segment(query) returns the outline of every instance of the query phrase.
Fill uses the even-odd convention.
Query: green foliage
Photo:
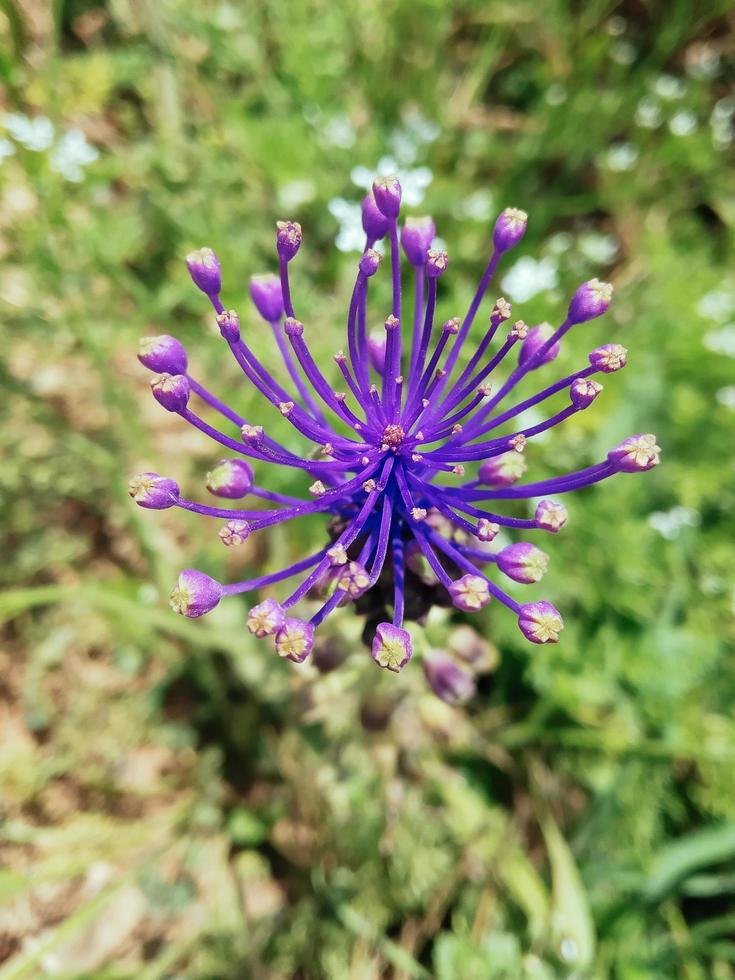
[[[2,517],[0,751],[0,980],[58,976],[85,978],[438,978],[442,980],[724,980],[735,977],[734,618],[733,318],[735,314],[732,6],[727,3],[508,2],[219,0],[58,0],[53,4],[0,2],[0,93],[6,110],[53,120],[57,140],[48,150],[25,147],[0,114],[0,300],[2,316],[0,513]],[[181,261],[191,246],[212,245],[224,261],[227,304],[239,305],[257,350],[267,346],[243,299],[247,275],[273,268],[273,222],[283,216],[302,221],[306,241],[293,272],[302,320],[320,323],[318,356],[326,363],[339,345],[355,258],[335,251],[330,199],[360,200],[350,171],[405,148],[414,159],[434,174],[424,200],[452,254],[438,315],[460,313],[485,262],[491,213],[510,203],[528,209],[532,219],[521,252],[556,264],[560,287],[533,296],[520,311],[527,323],[556,318],[571,287],[593,274],[613,279],[617,294],[611,314],[573,334],[555,366],[571,369],[596,344],[615,340],[631,348],[629,367],[608,380],[595,408],[528,452],[535,476],[588,464],[632,431],[655,431],[663,448],[663,465],[645,477],[622,477],[571,498],[569,528],[544,544],[553,560],[543,593],[563,610],[567,627],[557,647],[530,649],[502,609],[489,608],[478,627],[493,645],[473,703],[451,710],[428,694],[418,663],[396,678],[380,676],[359,642],[361,624],[343,613],[328,627],[346,662],[332,674],[285,665],[245,634],[243,605],[228,600],[203,623],[183,621],[167,611],[166,595],[179,569],[190,564],[231,581],[247,567],[272,570],[322,539],[318,520],[225,552],[204,522],[182,512],[143,513],[124,492],[129,474],[151,468],[196,488],[218,453],[153,406],[135,356],[138,336],[172,331],[186,343],[195,369],[247,416],[259,403],[223,352]],[[60,172],[53,152],[62,134],[77,125],[100,153],[76,182]],[[420,638],[422,646],[444,646],[459,619],[437,614]],[[271,473],[273,489],[300,490],[298,476]],[[420,121],[437,123],[437,138],[415,137]]]

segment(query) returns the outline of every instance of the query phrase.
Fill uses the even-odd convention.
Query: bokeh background
[[[0,594],[0,978],[352,978],[705,980],[735,977],[735,718],[733,537],[735,396],[734,12],[731,2],[568,0],[266,0],[1,0],[0,5],[0,213],[2,590]],[[247,415],[256,403],[217,339],[205,300],[189,284],[182,257],[194,246],[211,245],[224,261],[226,303],[240,306],[254,335],[260,329],[244,302],[248,275],[273,268],[274,220],[299,219],[306,237],[293,277],[304,319],[322,323],[320,356],[339,348],[355,260],[355,207],[377,169],[399,169],[412,214],[432,213],[452,256],[439,314],[461,313],[485,264],[493,215],[509,203],[530,211],[529,232],[494,287],[529,324],[557,318],[572,287],[593,275],[613,279],[617,296],[609,316],[576,330],[556,365],[573,366],[602,341],[623,342],[632,354],[592,410],[529,451],[532,477],[586,465],[632,431],[655,431],[664,450],[662,466],[645,476],[622,476],[566,500],[572,517],[564,534],[543,542],[553,561],[542,592],[562,609],[568,625],[557,647],[531,648],[502,609],[490,608],[471,621],[439,613],[426,630],[426,645],[476,656],[477,694],[465,707],[450,708],[430,693],[417,662],[397,678],[376,670],[360,641],[361,623],[347,614],[329,621],[321,670],[282,663],[245,633],[245,604],[228,600],[204,622],[187,622],[168,611],[167,594],[180,568],[193,565],[227,581],[295,559],[323,535],[319,521],[276,531],[225,554],[210,523],[179,511],[142,513],[126,497],[128,476],[146,468],[169,474],[196,496],[219,450],[155,406],[136,356],[138,336],[171,331],[187,344],[194,367]],[[272,473],[270,486],[297,489],[290,474]]]

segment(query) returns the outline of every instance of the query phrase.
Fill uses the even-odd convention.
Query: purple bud
[[[526,542],[521,542],[510,545],[498,552],[496,559],[498,568],[510,578],[517,582],[525,584],[532,584],[540,581],[548,568],[549,556],[533,544]]]
[[[528,216],[526,212],[517,208],[510,207],[503,210],[496,220],[493,233],[493,243],[497,252],[502,253],[518,244],[524,236],[527,226]]]
[[[386,336],[384,331],[376,331],[370,333],[368,337],[368,353],[371,364],[376,371],[381,375],[384,373],[385,367],[386,347],[387,343]]]
[[[248,521],[234,519],[229,521],[219,530],[219,537],[223,544],[229,547],[234,546],[238,546],[245,542],[251,533],[251,529]]]
[[[494,523],[487,519],[479,519],[478,522],[475,534],[478,539],[483,542],[492,542],[499,532],[500,528],[498,524]]]
[[[453,705],[464,703],[474,696],[476,690],[474,681],[471,675],[450,658],[443,654],[433,653],[424,660],[423,665],[425,676],[434,694],[446,703]]]
[[[284,310],[282,291],[280,279],[276,276],[271,274],[262,274],[251,277],[249,287],[251,299],[259,315],[269,323],[279,322]]]
[[[401,231],[401,243],[404,252],[410,264],[416,267],[422,267],[426,264],[428,252],[436,234],[435,224],[430,217],[407,217]]]
[[[275,644],[278,655],[295,663],[302,663],[308,656],[313,648],[314,634],[314,627],[310,622],[295,618],[285,618],[275,637]]]
[[[186,569],[180,573],[177,585],[172,591],[170,597],[170,606],[176,613],[192,618],[197,618],[209,612],[218,605],[223,593],[223,588],[218,582],[205,574],[194,569]]]
[[[292,337],[300,337],[303,335],[304,329],[303,323],[292,317],[288,317],[284,322],[284,329],[287,336]]]
[[[627,356],[628,352],[626,348],[619,344],[606,344],[592,351],[589,355],[589,363],[596,369],[604,373],[613,373],[625,367],[627,363]]]
[[[168,411],[178,413],[182,412],[187,406],[191,389],[186,375],[172,375],[165,373],[155,376],[150,383],[152,392],[156,400]]]
[[[367,237],[371,240],[375,241],[383,238],[389,232],[390,224],[388,220],[378,207],[372,192],[369,192],[363,200],[362,205],[362,225]]]
[[[264,430],[262,426],[246,423],[241,426],[241,434],[244,442],[254,446],[260,444],[264,435]]]
[[[451,583],[448,589],[454,605],[461,610],[467,612],[476,611],[486,606],[490,601],[490,596],[487,579],[480,575],[467,574]]]
[[[427,254],[426,269],[426,273],[429,278],[439,278],[447,269],[449,260],[447,252],[438,250],[429,250]]]
[[[518,481],[525,474],[527,467],[524,455],[513,451],[486,460],[480,466],[478,472],[478,478],[481,484],[499,488],[510,486]]]
[[[370,577],[368,571],[363,565],[356,561],[352,561],[344,567],[339,576],[337,583],[337,589],[345,591],[348,597],[353,600],[360,598],[368,589],[370,582]]]
[[[215,252],[209,248],[200,248],[189,253],[186,257],[186,264],[193,283],[208,296],[217,296],[221,289],[221,267]]]
[[[601,384],[592,379],[581,378],[577,378],[570,387],[570,398],[573,406],[581,410],[590,406],[604,388]]]
[[[400,672],[412,656],[412,644],[410,634],[405,630],[386,622],[378,624],[372,644],[372,657],[378,665],[396,673]]]
[[[558,611],[550,602],[542,601],[524,604],[520,608],[518,624],[521,631],[528,640],[538,644],[558,642],[560,632],[564,625],[562,617]]]
[[[378,177],[372,184],[372,193],[378,209],[384,216],[390,219],[396,219],[400,211],[401,197],[401,186],[396,176],[391,176]]]
[[[178,502],[180,491],[179,487],[175,481],[152,472],[146,472],[133,477],[129,484],[129,494],[136,504],[145,509],[167,509],[173,506]]]
[[[492,645],[469,624],[461,624],[451,631],[447,642],[448,648],[452,654],[471,666],[474,672],[481,672],[493,670],[497,667],[500,659],[497,648]]]
[[[529,330],[521,346],[519,353],[519,366],[524,365],[548,341],[556,330],[548,323],[542,323]],[[560,351],[561,343],[557,341],[533,364],[534,369],[552,361],[557,357]]]
[[[177,339],[168,335],[160,335],[141,338],[139,345],[138,359],[146,368],[157,373],[166,373],[174,375],[187,373],[187,356],[185,348]]]
[[[249,610],[247,617],[247,627],[251,634],[259,638],[275,634],[284,623],[286,618],[284,609],[274,599],[266,599]]]
[[[376,273],[379,267],[381,259],[381,255],[376,250],[369,248],[362,255],[359,262],[359,268],[363,275],[370,277]]]
[[[207,481],[206,485],[209,492],[216,496],[231,499],[238,499],[247,495],[252,488],[254,475],[252,466],[247,462],[237,458],[221,460],[215,468],[207,473]]]
[[[583,323],[600,316],[606,312],[610,305],[613,293],[613,286],[595,278],[581,285],[575,293],[570,303],[568,311],[568,319],[574,324]]]
[[[222,337],[229,343],[237,343],[240,338],[240,325],[239,316],[235,310],[227,310],[217,315],[217,321]]]
[[[615,465],[619,472],[642,472],[651,469],[660,462],[659,454],[661,450],[657,444],[655,435],[649,433],[634,435],[624,440],[616,447],[608,453],[608,460]]]
[[[277,221],[277,251],[280,257],[288,262],[297,254],[302,242],[302,230],[299,223],[290,221]]]
[[[557,533],[563,528],[567,521],[568,517],[568,513],[566,507],[560,503],[547,499],[539,501],[535,513],[535,520],[538,527],[553,533]]]

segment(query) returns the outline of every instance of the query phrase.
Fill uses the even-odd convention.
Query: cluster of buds
[[[497,600],[515,615],[522,634],[534,644],[557,642],[564,623],[558,610],[546,600],[518,603],[487,571],[487,565],[516,584],[537,584],[547,570],[548,556],[532,542],[493,543],[500,531],[558,533],[567,522],[567,511],[555,497],[621,473],[642,472],[658,464],[660,451],[653,434],[631,435],[593,466],[535,482],[521,482],[527,470],[526,451],[535,436],[587,409],[603,390],[597,378],[624,368],[628,352],[617,343],[593,349],[585,366],[519,400],[512,397],[521,381],[556,360],[567,332],[607,312],[613,286],[593,278],[575,291],[560,325],[512,323],[510,303],[498,298],[470,351],[469,339],[501,257],[523,239],[528,216],[518,208],[506,208],[495,221],[490,257],[466,314],[435,324],[438,285],[448,268],[448,254],[433,247],[436,229],[431,218],[407,218],[400,227],[401,187],[395,176],[378,179],[361,206],[366,240],[349,306],[346,340],[333,358],[341,381],[337,389],[308,344],[313,328],[298,319],[291,296],[289,269],[302,244],[302,227],[295,221],[278,221],[276,232],[277,273],[253,276],[249,292],[256,313],[269,328],[282,363],[282,372],[269,370],[254,353],[238,313],[223,305],[221,265],[212,249],[202,248],[186,258],[192,281],[211,301],[222,338],[247,379],[267,405],[257,425],[243,417],[191,375],[185,348],[173,336],[148,337],[141,342],[139,361],[154,373],[150,388],[158,402],[229,452],[207,475],[208,492],[226,500],[255,499],[248,507],[215,506],[186,499],[173,479],[145,472],[130,483],[130,494],[142,508],[163,509],[176,506],[223,522],[218,533],[225,546],[237,546],[262,529],[317,512],[328,517],[329,538],[323,548],[276,572],[225,585],[194,569],[183,570],[170,599],[174,611],[193,618],[206,614],[226,596],[263,591],[300,575],[299,585],[279,600],[266,597],[249,609],[246,628],[257,638],[270,637],[279,656],[300,664],[311,654],[316,628],[337,608],[349,602],[367,616],[366,633],[375,663],[391,672],[401,671],[413,654],[406,618],[420,621],[432,604],[450,605],[470,614]],[[379,334],[366,332],[368,294],[382,259],[374,245],[387,238],[392,301]],[[424,663],[428,683],[448,701],[462,701],[472,689],[462,669],[433,657]],[[285,466],[303,477],[302,496],[287,496],[257,484],[253,462],[266,473],[270,465]],[[266,412],[286,420],[310,446],[302,455],[288,448],[267,432]],[[566,391],[566,404],[535,425],[519,425],[519,415]],[[507,517],[496,502],[536,499],[533,517]],[[411,306],[402,293],[401,251],[408,263],[416,298]],[[190,404],[193,395],[223,419],[220,428],[208,423]],[[312,604],[305,616],[293,615],[300,603]]]

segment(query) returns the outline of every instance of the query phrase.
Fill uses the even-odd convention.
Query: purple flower
[[[378,625],[372,645],[372,656],[378,665],[393,672],[400,672],[412,656],[412,645],[410,636],[406,630],[389,623],[382,623]]]
[[[519,354],[519,366],[523,365],[539,352],[554,333],[554,329],[549,323],[542,323],[530,329],[523,342]],[[561,345],[558,341],[551,346],[545,349],[538,359],[534,359],[533,367],[537,368],[554,360],[559,355]]]
[[[252,466],[243,459],[222,459],[215,468],[207,473],[207,488],[213,495],[224,498],[237,499],[244,497],[249,493],[253,485],[254,477]]]
[[[262,274],[251,277],[249,285],[250,296],[255,307],[260,316],[269,323],[278,323],[283,315],[284,307],[280,279],[272,274]]]
[[[185,348],[177,339],[168,335],[142,337],[139,343],[138,360],[147,368],[155,373],[176,375],[185,374],[187,367],[187,356]]]
[[[475,693],[475,683],[471,675],[448,656],[438,653],[433,653],[425,659],[423,665],[426,678],[433,692],[442,700],[451,705],[460,704],[470,699]]]
[[[405,219],[401,232],[401,244],[407,259],[411,265],[418,268],[425,266],[427,259],[427,254],[436,235],[435,224],[430,217],[409,218]]]
[[[210,297],[217,297],[221,289],[221,269],[219,261],[214,251],[209,248],[200,248],[186,255],[186,264],[192,280],[197,287]]]
[[[190,618],[197,618],[209,612],[217,606],[223,594],[223,586],[212,578],[201,572],[194,569],[186,569],[180,573],[177,585],[172,591],[170,597],[171,608],[176,612]]]
[[[231,547],[272,526],[319,513],[325,517],[324,545],[285,567],[223,586],[191,568],[182,573],[171,600],[175,611],[197,618],[216,606],[222,597],[274,589],[281,596],[254,603],[247,616],[247,628],[255,637],[273,637],[276,653],[299,664],[311,653],[315,630],[337,608],[353,601],[367,617],[365,636],[377,664],[399,672],[413,652],[405,620],[422,622],[434,604],[452,605],[467,613],[486,607],[492,598],[513,612],[524,635],[534,643],[557,642],[563,623],[558,611],[547,601],[520,604],[495,582],[499,572],[523,584],[540,580],[549,558],[535,544],[519,539],[497,551],[491,543],[501,529],[514,535],[539,530],[556,534],[567,522],[567,510],[553,498],[624,472],[644,471],[660,462],[654,435],[636,435],[624,440],[602,460],[577,471],[526,483],[524,479],[535,436],[559,425],[592,402],[602,388],[594,377],[623,368],[628,353],[618,344],[603,345],[589,354],[589,362],[562,379],[518,393],[517,388],[550,364],[569,329],[606,311],[613,288],[594,279],[578,288],[559,327],[538,326],[529,331],[522,319],[510,325],[510,305],[498,298],[473,343],[468,339],[503,253],[522,239],[526,213],[507,208],[494,224],[494,248],[467,312],[441,324],[436,318],[438,279],[448,268],[447,253],[429,249],[434,232],[431,219],[414,219],[399,228],[400,186],[395,178],[382,178],[362,204],[366,239],[348,309],[346,336],[332,361],[311,347],[330,326],[297,317],[290,290],[289,267],[303,241],[299,224],[277,222],[278,275],[253,277],[250,294],[260,316],[270,324],[273,343],[286,371],[261,363],[241,331],[237,312],[222,305],[220,264],[209,248],[193,253],[187,261],[194,283],[209,296],[227,349],[264,402],[255,419],[245,419],[191,374],[183,347],[171,336],[145,339],[139,360],[156,374],[150,385],[157,400],[231,454],[210,472],[207,486],[216,496],[234,500],[249,494],[254,501],[246,506],[214,506],[182,497],[175,481],[147,472],[132,480],[130,492],[138,505],[156,510],[174,506],[220,521],[219,539]],[[470,690],[456,665],[426,663],[430,685],[449,701]],[[378,273],[390,279],[390,308],[380,310],[386,328],[378,335],[368,334],[368,297]],[[289,495],[269,487],[267,474],[276,465],[293,471],[296,487]],[[401,292],[401,244],[413,271],[413,297],[408,303]],[[533,517],[506,516],[504,503],[538,500]],[[273,419],[290,426],[302,443],[280,441],[268,428]],[[565,406],[543,414],[543,403],[560,392],[567,395]],[[371,245],[385,236],[389,261],[380,265]],[[191,391],[209,408],[206,420],[188,404]],[[521,420],[531,408],[541,420],[529,425]]]
[[[175,505],[179,498],[180,492],[178,484],[170,478],[163,477],[153,472],[146,472],[132,478],[129,484],[129,495],[138,505],[146,509],[166,509]]]
[[[517,208],[510,207],[505,209],[498,218],[495,225],[493,235],[493,243],[498,253],[502,253],[512,248],[520,242],[526,231],[528,216],[526,212]]]
[[[372,191],[362,200],[362,225],[367,237],[368,247],[374,242],[383,238],[388,232],[390,227],[390,223],[388,219],[378,207]]]
[[[190,385],[186,375],[171,375],[167,373],[163,373],[154,377],[150,383],[152,393],[157,401],[169,412],[180,413],[186,409],[190,393]]]

